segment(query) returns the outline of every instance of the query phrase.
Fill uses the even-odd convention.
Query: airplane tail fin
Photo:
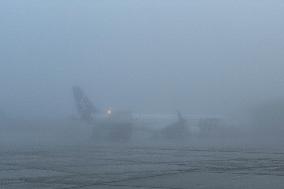
[[[82,89],[78,86],[73,86],[73,94],[75,102],[76,107],[81,119],[88,122],[91,122],[93,119],[92,115],[96,112],[95,106],[93,104],[89,99],[84,93]]]
[[[179,123],[180,122],[185,122],[186,121],[182,115],[180,111],[177,111],[177,115]]]

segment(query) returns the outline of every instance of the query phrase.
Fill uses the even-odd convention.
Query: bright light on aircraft
[[[112,114],[112,110],[110,109],[107,110],[107,115],[111,116],[110,115]]]

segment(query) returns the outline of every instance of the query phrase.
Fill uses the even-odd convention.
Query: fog
[[[145,188],[207,189],[216,188],[259,188],[284,189],[284,73],[284,1],[278,0],[0,0],[0,166],[0,188],[7,189],[25,188],[52,189],[100,188],[104,189]]]
[[[264,0],[219,0],[215,1],[203,0],[199,1],[139,0],[105,1],[101,0],[93,1],[89,0],[81,1],[74,0],[64,1],[29,1],[14,0],[0,2],[0,40],[0,83],[1,87],[0,100],[0,109],[6,116],[21,119],[39,119],[66,118],[76,114],[71,88],[74,85],[82,86],[96,107],[117,107],[135,112],[150,113],[172,113],[179,109],[183,113],[199,115],[217,115],[249,119],[251,110],[259,104],[283,99],[284,93],[284,59],[283,55],[284,45],[284,26],[282,22],[284,15],[284,3],[279,0],[272,1]]]

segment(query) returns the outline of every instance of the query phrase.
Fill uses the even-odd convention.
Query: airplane
[[[88,124],[94,125],[93,130],[93,138],[97,140],[102,140],[107,139],[113,141],[129,141],[132,135],[133,124],[132,119],[130,114],[126,112],[115,112],[109,107],[105,112],[98,110],[84,93],[82,89],[77,86],[73,86],[73,94],[77,111],[82,121]]]
[[[150,138],[156,138],[170,140],[185,140],[202,131],[203,130],[208,133],[212,133],[221,125],[222,119],[215,117],[205,117],[183,116],[178,110],[176,115],[172,114],[153,114],[133,113],[126,111],[118,111],[111,108],[108,108],[104,110],[100,110],[96,107],[79,86],[73,86],[73,95],[76,107],[80,120],[85,123],[93,126],[93,133],[92,135],[94,140],[98,140],[121,141],[125,142],[129,141],[135,137],[146,136]]]

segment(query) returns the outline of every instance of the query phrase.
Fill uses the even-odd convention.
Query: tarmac
[[[89,189],[93,188],[100,189],[128,189],[132,188],[147,189],[186,189],[190,188],[203,189],[241,188],[244,189],[260,188],[280,189],[284,189],[284,151],[263,150],[257,149],[225,148],[200,148],[184,146],[160,145],[153,146],[133,145],[89,145],[73,146],[54,146],[2,147],[0,151],[0,189],[65,189]]]

